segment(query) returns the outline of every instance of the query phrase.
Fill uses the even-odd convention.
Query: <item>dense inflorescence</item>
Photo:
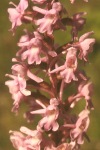
[[[88,32],[79,37],[79,31],[82,30],[86,20],[84,16],[87,12],[81,12],[77,13],[70,17],[62,3],[58,0],[21,0],[17,6],[12,2],[9,3],[15,7],[8,8],[9,18],[12,24],[11,31],[15,34],[17,27],[23,24],[30,24],[33,30],[24,29],[24,35],[22,35],[18,43],[19,50],[16,54],[16,58],[11,59],[15,63],[12,67],[12,74],[5,74],[12,79],[5,82],[8,87],[14,101],[12,111],[17,113],[21,103],[26,103],[29,107],[28,111],[23,114],[27,121],[33,123],[34,116],[40,116],[40,119],[35,129],[36,130],[31,130],[26,127],[22,126],[19,131],[10,131],[10,138],[13,145],[15,149],[22,150],[79,150],[81,145],[84,143],[84,138],[89,139],[86,133],[90,122],[89,115],[91,109],[94,109],[91,99],[93,91],[93,85],[89,78],[80,66],[80,63],[88,63],[88,54],[92,52],[95,39],[91,37],[93,31]],[[55,38],[54,34],[57,30],[61,30],[65,32],[69,25],[71,29],[70,36],[71,34],[71,39],[69,42],[66,40],[65,44],[61,45],[55,42]],[[81,111],[81,112],[74,114],[70,113],[73,108],[77,106],[78,101],[85,101],[85,103]],[[73,3],[74,3],[74,0],[69,0]],[[73,91],[71,87],[75,87]],[[86,2],[88,0],[83,0]]]

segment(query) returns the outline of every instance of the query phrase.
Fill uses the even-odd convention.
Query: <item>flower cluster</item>
[[[93,46],[95,42],[95,38],[91,38],[93,31],[88,32],[79,37],[79,31],[83,29],[86,19],[84,18],[85,12],[79,12],[69,17],[67,11],[64,7],[59,0],[21,0],[17,6],[13,2],[9,2],[15,7],[13,8],[8,8],[9,18],[12,24],[11,30],[15,35],[16,31],[16,28],[24,24],[29,24],[33,27],[31,32],[29,29],[24,29],[24,35],[22,35],[17,44],[19,48],[18,52],[16,54],[16,58],[11,59],[15,63],[12,67],[12,74],[5,74],[12,79],[5,82],[8,87],[14,101],[12,111],[17,113],[21,103],[26,103],[29,107],[28,111],[24,113],[24,117],[30,122],[35,121],[35,116],[39,117],[40,119],[35,128],[35,130],[28,129],[27,127],[21,127],[20,132],[14,131],[10,131],[10,139],[15,149],[20,150],[78,150],[84,142],[84,138],[90,139],[89,138],[86,132],[88,128],[90,122],[89,115],[91,109],[94,109],[92,102],[93,85],[92,83],[80,66],[79,62],[88,63],[88,56],[93,50]],[[58,30],[66,31],[66,27],[70,26],[71,30],[71,41],[67,42],[63,45],[57,46],[60,44],[55,42],[55,38],[54,33]],[[80,101],[85,101],[82,111],[75,115],[71,113],[70,115],[68,111],[75,108]],[[70,91],[71,86],[76,87]],[[70,0],[72,4],[76,0]],[[88,0],[83,0],[86,2]]]

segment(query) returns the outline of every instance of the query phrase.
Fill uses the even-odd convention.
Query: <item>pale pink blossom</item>
[[[36,130],[31,130],[25,127],[21,127],[20,130],[21,132],[14,131],[10,131],[10,139],[14,147],[18,150],[40,150],[40,144],[42,140],[42,133],[40,131]]]
[[[73,4],[75,1],[76,0],[71,0],[69,1]],[[86,2],[88,2],[88,0],[83,0]]]
[[[41,59],[40,55],[42,51],[42,44],[41,40],[42,38],[38,32],[34,32],[34,35],[29,35],[31,36],[26,35],[22,36],[18,44],[18,46],[22,47],[21,51],[17,53],[17,57],[18,55],[22,55],[21,56],[22,61],[26,59],[28,60],[28,64],[32,64],[36,62],[36,64],[40,64],[41,63]],[[24,47],[24,51],[23,49]]]
[[[28,64],[34,64],[32,63],[36,62],[36,64],[40,64],[41,63],[40,52],[40,48],[37,46],[32,46],[31,48],[24,52],[23,52],[22,56],[22,60],[28,59]]]
[[[39,43],[43,38],[39,33],[35,31],[36,32],[29,33],[26,29],[25,32],[26,34],[21,36],[20,40],[19,40],[18,45],[19,47],[23,47],[27,46],[25,47],[29,46],[33,44],[35,44],[36,41]]]
[[[73,15],[73,26],[75,26],[76,30],[81,30],[82,29],[84,24],[85,24],[86,20],[85,18],[82,18],[88,13],[84,12],[80,12]]]
[[[45,0],[30,0],[33,2],[38,4],[42,4],[47,1]]]
[[[47,34],[52,34],[53,32],[53,26],[57,21],[58,19],[59,21],[59,12],[61,11],[62,7],[60,3],[58,2],[54,3],[53,4],[52,9],[48,10],[40,8],[36,6],[33,7],[33,10],[38,12],[44,15],[44,17],[35,21],[35,24],[39,26],[38,29],[39,32],[43,33],[47,32]]]
[[[84,139],[82,138],[84,138],[84,134],[85,134],[88,128],[90,121],[89,116],[89,112],[90,114],[89,110],[85,109],[87,110],[83,110],[78,116],[78,118],[75,125],[77,126],[75,128],[71,130],[70,134],[72,139],[73,140],[77,142],[77,144],[83,144],[84,143]]]
[[[87,61],[87,57],[89,53],[93,51],[93,46],[95,42],[95,39],[93,38],[89,38],[90,35],[93,34],[93,31],[89,32],[88,32],[82,35],[79,39],[79,43],[78,47],[80,48],[79,58],[81,59],[85,59],[83,60]]]
[[[28,66],[27,66],[24,64],[17,64],[13,65],[11,69],[12,69],[12,73],[15,75],[21,74],[19,75],[23,78],[24,78],[28,77],[37,82],[38,83],[42,82],[43,80],[43,79],[39,77],[34,74],[29,70]]]
[[[19,106],[19,104],[22,98],[23,100],[24,96],[28,96],[32,94],[31,93],[30,91],[26,89],[26,80],[18,75],[19,76],[16,76],[7,74],[5,75],[9,77],[13,79],[11,80],[9,80],[5,82],[5,86],[6,84],[9,88],[9,91],[12,95],[13,100],[14,98],[14,104],[13,102],[14,107],[18,108]]]
[[[80,84],[78,88],[78,93],[77,94],[70,97],[69,96],[69,101],[73,101],[71,105],[71,107],[74,107],[77,101],[78,101],[83,98],[86,100],[86,108],[90,107],[91,108],[93,109],[93,104],[92,106],[91,98],[93,91],[93,84],[90,82],[88,83],[84,81],[81,83]]]
[[[78,80],[75,74],[75,72],[77,68],[77,59],[76,54],[77,50],[75,48],[71,47],[72,48],[67,49],[66,61],[65,64],[59,67],[58,67],[55,69],[49,72],[52,73],[59,72],[60,70],[60,74],[62,78],[63,78],[66,83],[70,83],[72,80],[77,81]]]
[[[36,46],[39,50],[39,54],[35,58],[35,60],[38,56],[39,62],[36,61],[36,63],[40,63],[42,61],[46,59],[46,62],[48,58],[47,56],[48,54],[53,57],[57,56],[56,52],[54,51],[53,51],[47,47],[42,43],[45,43],[43,36],[37,32],[32,33],[28,33],[27,31],[26,35],[21,36],[21,37],[18,43],[18,46],[21,47],[21,50],[18,51],[16,55],[17,56],[18,56],[22,55],[22,59],[23,59],[24,51],[26,54],[26,52],[29,48],[30,52],[33,47],[34,50]],[[47,55],[45,56],[41,58],[40,59],[41,52],[43,55]]]
[[[30,113],[35,114],[39,114],[43,115],[43,118],[39,121],[38,126],[38,127],[43,128],[48,131],[49,130],[53,129],[51,130],[55,131],[58,130],[59,126],[58,122],[57,124],[57,119],[59,114],[58,105],[59,104],[56,98],[52,98],[51,100],[50,98],[50,105],[47,106],[47,107],[43,104],[39,102],[39,104],[44,108],[39,110],[33,111]]]
[[[28,0],[20,0],[20,4],[19,2],[18,6],[11,2],[9,3],[15,6],[15,8],[10,8],[8,9],[9,17],[9,18],[12,23],[12,30],[16,28],[16,26],[20,26],[22,23],[22,18],[26,9],[27,9],[28,5]]]

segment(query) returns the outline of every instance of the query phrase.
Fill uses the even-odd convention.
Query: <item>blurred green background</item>
[[[11,25],[8,18],[7,8],[10,7],[9,4],[9,0],[4,0],[0,2],[0,150],[13,150],[12,144],[10,143],[9,136],[9,130],[19,130],[20,126],[27,125],[25,126],[30,127],[31,125],[27,123],[25,119],[23,117],[23,109],[21,110],[20,108],[20,112],[18,116],[15,116],[11,111],[13,101],[11,98],[11,96],[8,91],[8,88],[4,85],[6,80],[7,80],[5,76],[6,73],[11,73],[10,69],[12,65],[11,61],[12,57],[15,57],[15,52],[16,54],[18,48],[17,48],[16,44],[21,34],[23,33],[20,28],[17,29],[16,36],[12,36],[11,32],[7,31],[10,29]],[[100,0],[89,0],[90,2],[89,3],[85,3],[81,0],[76,0],[76,5],[70,5],[69,0],[63,0],[63,2],[68,10],[69,14],[73,14],[75,12],[85,11],[89,14],[86,15],[87,20],[87,24],[84,26],[84,30],[79,34],[93,30],[96,33],[92,36],[96,38],[96,44],[95,44],[93,53],[89,56],[90,63],[84,67],[87,72],[88,76],[90,76],[94,84],[94,91],[93,102],[95,109],[95,110],[91,112],[91,123],[88,132],[88,134],[91,140],[89,144],[86,140],[84,146],[82,146],[82,150],[100,150],[100,64],[100,13]],[[59,37],[57,32],[56,40],[60,43],[65,42],[60,39],[65,39],[65,41],[70,38],[69,37],[67,33],[63,35],[63,32],[60,32],[60,36]],[[13,0],[13,2],[18,2],[18,0]]]

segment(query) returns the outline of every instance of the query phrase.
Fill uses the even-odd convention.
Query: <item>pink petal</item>
[[[35,75],[28,70],[27,72],[27,76],[38,83],[43,82],[43,79],[40,78]]]
[[[88,37],[95,32],[92,31],[90,32],[88,32],[84,34],[79,38],[79,42],[81,42],[88,38]]]

